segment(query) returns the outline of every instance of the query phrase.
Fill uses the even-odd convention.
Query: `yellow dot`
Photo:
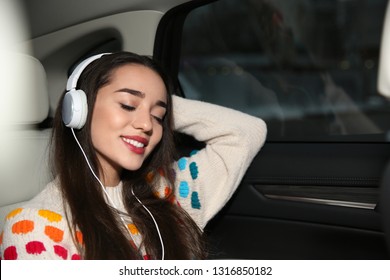
[[[16,209],[15,209],[9,213],[6,217],[7,221],[8,220],[12,218],[22,212],[23,208],[18,208]]]
[[[53,222],[58,222],[62,220],[62,216],[60,214],[47,210],[39,210],[38,213],[41,217],[46,218],[48,221]]]

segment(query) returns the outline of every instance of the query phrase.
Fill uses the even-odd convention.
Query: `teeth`
[[[138,148],[143,148],[145,145],[142,143],[131,139],[123,138],[122,137],[123,141],[124,141]]]

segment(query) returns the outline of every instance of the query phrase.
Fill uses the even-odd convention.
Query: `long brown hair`
[[[121,173],[123,185],[123,201],[128,214],[143,237],[143,244],[147,253],[153,258],[160,259],[162,254],[160,240],[153,221],[150,216],[131,193],[132,188],[137,196],[152,213],[158,224],[164,242],[165,254],[165,259],[200,259],[205,258],[204,244],[201,231],[185,211],[172,202],[174,190],[174,175],[171,169],[175,154],[173,133],[172,92],[171,82],[159,66],[153,60],[146,56],[142,56],[127,52],[121,52],[103,56],[86,67],[79,79],[77,88],[81,89],[86,92],[88,105],[88,114],[85,126],[75,132],[95,172],[99,175],[100,166],[91,139],[91,117],[98,90],[109,82],[113,71],[124,65],[135,64],[146,66],[160,75],[165,84],[167,91],[167,111],[162,123],[163,129],[163,135],[161,141],[145,161],[140,169],[136,171],[125,170]],[[66,207],[70,210],[69,220],[71,230],[76,234],[76,229],[82,232],[83,240],[83,246],[80,250],[84,259],[142,259],[140,252],[131,245],[123,225],[118,220],[118,215],[115,209],[107,205],[103,192],[99,184],[90,171],[74,139],[70,129],[63,124],[61,115],[63,95],[62,95],[55,115],[53,131],[54,159],[54,175],[58,177]],[[160,174],[164,174],[165,179],[171,190],[170,194],[163,198],[159,198],[155,194],[160,182]],[[156,179],[150,181],[151,175]]]

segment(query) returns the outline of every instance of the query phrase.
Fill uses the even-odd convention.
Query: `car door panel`
[[[213,257],[232,258],[280,259],[379,259],[388,258],[384,235],[381,229],[381,217],[376,207],[379,197],[379,185],[381,174],[390,152],[388,145],[374,144],[369,147],[365,144],[351,144],[341,143],[337,144],[307,143],[266,143],[249,168],[237,192],[226,207],[206,228],[213,245],[220,254]]]

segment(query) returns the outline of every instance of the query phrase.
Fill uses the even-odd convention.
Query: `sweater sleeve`
[[[206,143],[206,147],[199,151],[194,151],[187,157],[180,158],[175,164],[174,168],[176,173],[176,197],[179,203],[192,217],[202,230],[207,223],[225,204],[231,197],[238,186],[251,162],[265,142],[266,136],[266,125],[261,119],[227,108],[199,101],[190,100],[179,97],[173,95],[173,101],[175,128],[178,132],[193,136],[198,140]]]
[[[0,243],[1,259],[6,260],[15,260],[19,259],[28,260],[39,260],[48,259],[52,260],[75,259],[81,259],[78,253],[64,217],[60,214],[46,209],[22,208],[17,208],[7,215],[3,232],[1,234]]]

